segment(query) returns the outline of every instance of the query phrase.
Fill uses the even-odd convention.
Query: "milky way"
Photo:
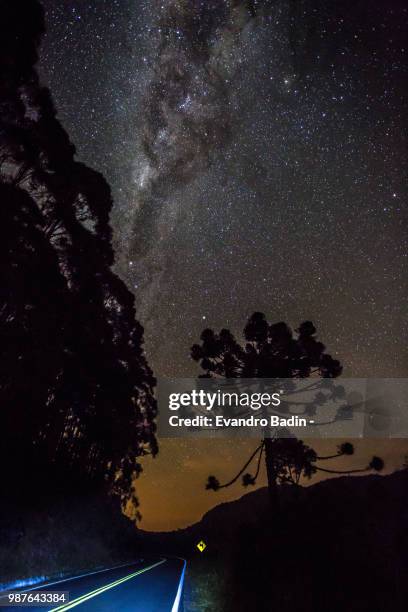
[[[226,146],[232,137],[231,131],[232,99],[234,77],[242,60],[241,35],[256,14],[254,10],[248,11],[248,2],[176,2],[155,2],[156,12],[152,30],[156,36],[156,55],[151,67],[151,80],[147,83],[144,97],[141,142],[142,154],[136,159],[134,176],[137,189],[135,199],[135,221],[128,239],[129,247],[129,260],[141,267],[140,289],[143,294],[140,304],[142,317],[149,317],[153,303],[159,300],[166,272],[166,249],[162,247],[168,240],[189,202],[173,197],[175,192],[191,182],[208,168],[217,149]]]

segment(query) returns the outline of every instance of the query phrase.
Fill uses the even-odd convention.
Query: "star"
[[[264,311],[270,321],[285,321],[295,329],[305,319],[312,320],[328,350],[342,361],[346,376],[405,377],[407,373],[406,335],[407,255],[406,209],[401,204],[407,200],[405,129],[407,119],[406,56],[401,42],[408,37],[408,14],[402,2],[368,3],[364,12],[344,0],[329,3],[326,11],[315,11],[312,3],[302,3],[302,11],[295,12],[290,1],[257,3],[256,16],[246,9],[247,2],[163,2],[159,11],[153,1],[113,0],[63,1],[45,0],[47,31],[41,48],[39,68],[42,82],[51,88],[58,115],[76,147],[78,159],[103,173],[112,189],[113,207],[111,219],[116,257],[114,268],[136,294],[136,315],[144,327],[145,350],[156,377],[192,377],[198,374],[188,352],[208,323],[218,331],[226,327],[241,339],[246,320],[253,311]],[[171,451],[180,462],[190,447],[187,442]],[[232,449],[229,458],[240,454]]]

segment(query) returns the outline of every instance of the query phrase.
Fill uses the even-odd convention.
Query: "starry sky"
[[[197,371],[188,353],[204,327],[228,327],[239,336],[247,317],[256,309],[265,312],[271,321],[285,320],[294,327],[303,320],[312,319],[330,352],[340,359],[348,376],[407,376],[408,369],[406,301],[407,293],[407,126],[408,8],[402,0],[375,3],[368,1],[282,0],[44,0],[47,26],[39,65],[42,81],[51,87],[60,118],[76,146],[79,159],[103,172],[111,185],[115,203],[112,217],[117,255],[116,269],[135,294],[139,318],[145,327],[146,351],[156,376],[191,376]],[[160,457],[148,466],[139,487],[145,528],[166,528],[188,524],[214,503],[241,494],[239,487],[215,498],[201,489],[209,471],[234,470],[251,445],[247,441],[213,449],[210,441],[170,441],[161,442]],[[405,442],[382,443],[390,465],[396,467],[407,450]],[[174,494],[182,489],[190,504],[181,504]],[[169,509],[166,519],[153,509],[164,504]]]

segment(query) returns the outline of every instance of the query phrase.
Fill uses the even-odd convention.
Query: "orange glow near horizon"
[[[209,510],[220,503],[231,501],[240,497],[255,488],[244,488],[239,481],[232,486],[216,492],[206,490],[205,485],[208,475],[215,474],[222,483],[229,480],[242,466],[257,444],[257,439],[200,440],[196,439],[161,439],[159,454],[155,459],[143,459],[143,472],[136,483],[136,489],[139,500],[142,517],[139,527],[144,530],[155,531],[167,531],[183,528],[196,522]],[[358,468],[366,465],[374,454],[384,458],[386,474],[402,467],[405,457],[408,453],[408,439],[391,439],[389,440],[353,440],[355,447],[355,455],[332,461],[330,467],[341,469]],[[307,442],[321,454],[329,454],[336,450],[339,440],[311,440]],[[265,470],[262,469],[257,486],[266,486]],[[328,476],[318,474],[312,480],[303,484],[312,484]]]

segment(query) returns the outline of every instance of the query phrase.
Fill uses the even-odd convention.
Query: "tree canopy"
[[[315,374],[328,378],[334,378],[340,375],[342,371],[341,363],[325,352],[325,345],[316,339],[316,329],[310,321],[303,322],[295,335],[288,325],[283,322],[268,324],[265,315],[256,311],[248,320],[244,329],[245,345],[241,345],[229,330],[223,328],[218,334],[208,328],[201,333],[201,345],[195,344],[191,350],[192,359],[199,362],[206,376],[219,376],[230,378],[305,378]]]
[[[112,203],[110,188],[101,174],[75,159],[75,148],[57,117],[50,92],[40,84],[35,67],[40,39],[44,29],[43,11],[37,0],[17,0],[2,7],[0,30],[0,210],[1,286],[0,303],[1,361],[0,384],[1,478],[14,491],[47,481],[47,487],[80,483],[105,485],[125,503],[133,493],[132,480],[140,472],[139,455],[157,452],[154,421],[156,406],[153,391],[155,381],[143,352],[143,328],[135,318],[134,297],[112,269],[114,257],[109,219]]]

